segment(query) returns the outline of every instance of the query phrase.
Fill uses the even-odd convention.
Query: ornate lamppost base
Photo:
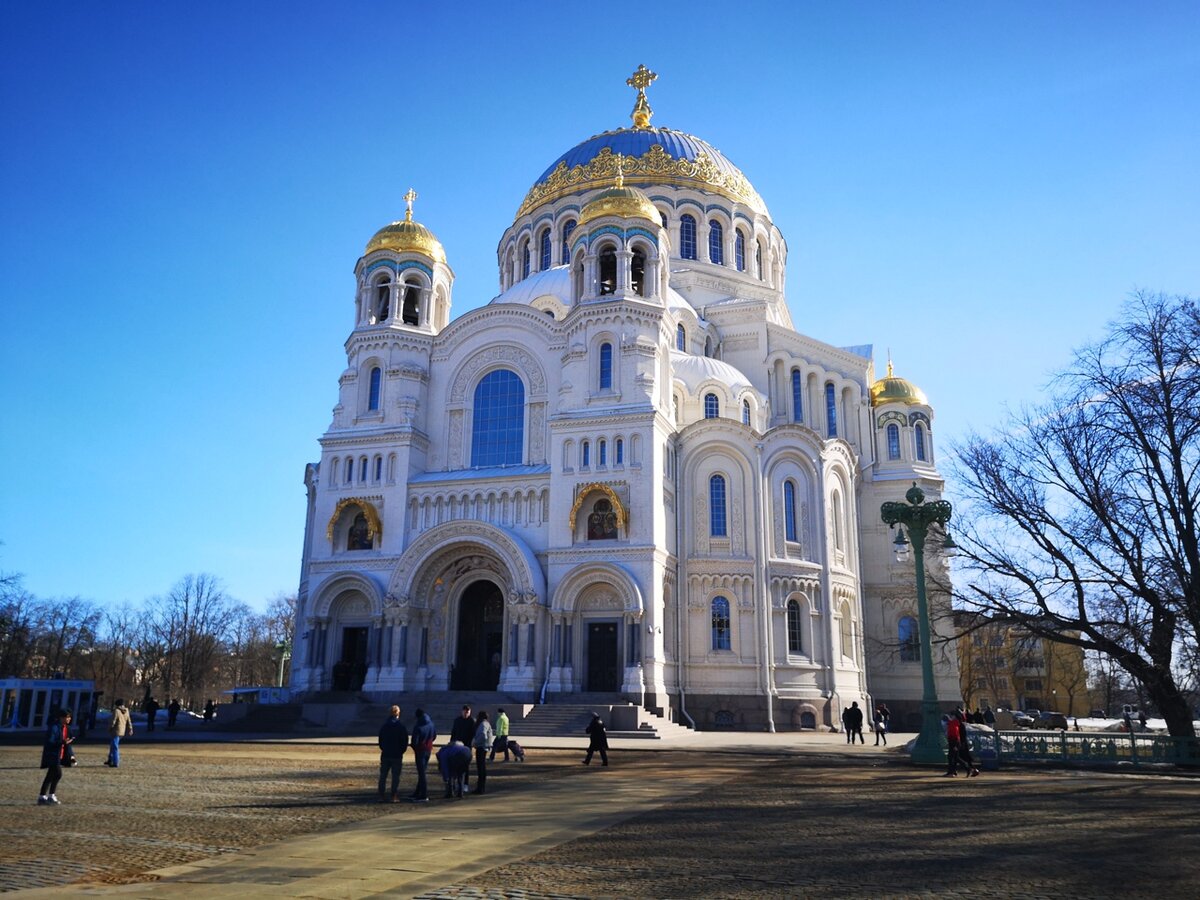
[[[947,746],[941,726],[937,705],[923,703],[921,730],[911,750],[911,761],[918,765],[945,765],[947,758]]]

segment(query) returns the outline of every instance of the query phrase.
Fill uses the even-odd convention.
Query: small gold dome
[[[883,378],[876,381],[870,388],[871,406],[878,406],[888,403],[897,402],[909,405],[928,405],[926,395],[916,386],[906,379],[894,376],[892,363],[889,359],[887,366],[887,375]]]
[[[404,198],[408,204],[404,220],[394,222],[380,229],[367,244],[365,255],[378,250],[389,250],[399,253],[410,252],[419,253],[442,263],[447,262],[443,246],[429,229],[412,219],[412,205],[417,197],[416,192],[410,189]]]
[[[625,218],[640,218],[645,219],[657,225],[661,224],[661,214],[645,193],[634,187],[617,186],[601,191],[582,208],[578,226],[582,226],[593,220],[606,216],[615,216]]]

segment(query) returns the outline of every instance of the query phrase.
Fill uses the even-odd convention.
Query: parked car
[[[1031,727],[1035,724],[1035,719],[1026,713],[1019,711],[1012,711],[1013,722],[1016,727]]]
[[[1089,715],[1093,718],[1109,718],[1109,717],[1105,710],[1097,708],[1091,710]]]
[[[1038,721],[1038,728],[1067,730],[1069,726],[1067,719],[1065,715],[1057,712],[1044,711],[1040,713]]]

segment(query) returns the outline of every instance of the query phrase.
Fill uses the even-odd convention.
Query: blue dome
[[[616,173],[616,156],[623,156],[622,173],[626,184],[644,187],[660,184],[694,187],[716,193],[766,214],[765,204],[740,170],[715,148],[695,136],[665,128],[612,130],[592,137],[561,155],[544,171],[531,188],[518,212],[518,218],[535,207],[567,195],[610,185]]]

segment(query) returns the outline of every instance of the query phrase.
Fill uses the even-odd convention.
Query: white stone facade
[[[756,194],[725,159],[697,138],[647,127],[608,132],[570,150],[557,174],[544,174],[499,242],[500,296],[451,322],[453,275],[433,237],[410,219],[380,231],[358,263],[346,368],[319,462],[307,467],[308,505],[292,687],[299,692],[359,687],[383,700],[404,691],[497,690],[528,699],[600,692],[622,695],[700,726],[788,729],[836,724],[845,705],[887,702],[898,717],[918,709],[921,667],[900,637],[901,619],[917,615],[911,563],[896,565],[878,509],[916,482],[934,499],[943,485],[934,463],[931,407],[902,378],[876,380],[869,347],[836,348],[795,331],[783,294],[787,246]],[[938,659],[939,696],[957,698],[955,664]],[[602,176],[616,153],[627,154],[615,179]]]

